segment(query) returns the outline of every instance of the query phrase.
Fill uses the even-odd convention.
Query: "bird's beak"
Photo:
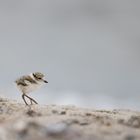
[[[48,83],[48,81],[44,80],[45,83]]]

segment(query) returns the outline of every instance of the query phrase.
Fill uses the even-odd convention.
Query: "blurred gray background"
[[[6,97],[14,99],[22,102],[21,95],[15,86],[14,82],[17,77],[36,71],[40,71],[46,74],[46,78],[49,83],[41,89],[31,94],[40,104],[72,104],[83,107],[102,108],[115,108],[140,109],[140,7],[139,9],[140,1],[124,0],[59,0],[21,0],[0,0],[0,79],[0,95]]]

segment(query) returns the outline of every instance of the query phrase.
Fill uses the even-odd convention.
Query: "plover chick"
[[[17,79],[15,82],[18,88],[22,93],[22,98],[27,106],[28,105],[29,105],[26,100],[25,97],[29,99],[32,105],[34,103],[37,104],[38,104],[35,100],[27,95],[29,93],[36,90],[37,89],[41,87],[44,83],[49,83],[43,78],[45,77],[44,74],[43,74],[39,72],[34,72],[36,73],[32,73],[29,75],[23,76]]]

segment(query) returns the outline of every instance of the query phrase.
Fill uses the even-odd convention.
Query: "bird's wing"
[[[32,83],[36,84],[37,82],[29,76],[24,76],[15,81],[17,84],[18,85],[28,86],[28,82],[29,83],[33,84]]]
[[[24,82],[25,80],[30,82],[31,83],[37,84],[35,83],[37,83],[32,77],[28,76],[23,76]]]
[[[24,80],[20,78],[21,79],[19,79],[15,81],[17,85],[27,86],[27,85]]]

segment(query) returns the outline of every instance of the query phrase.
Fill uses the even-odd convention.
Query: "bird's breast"
[[[43,84],[39,83],[35,84],[31,83],[33,84],[29,83],[28,84],[27,86],[19,85],[18,86],[19,90],[23,93],[27,94],[36,90],[40,88]]]

